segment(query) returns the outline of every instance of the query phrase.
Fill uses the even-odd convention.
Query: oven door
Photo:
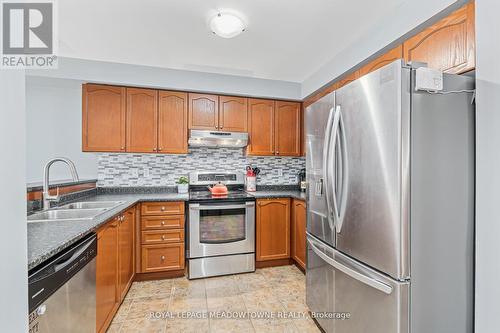
[[[206,203],[197,203],[189,204],[189,258],[194,258],[232,254],[251,253],[255,252],[255,202],[231,203]]]

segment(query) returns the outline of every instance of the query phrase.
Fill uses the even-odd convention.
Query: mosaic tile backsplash
[[[305,167],[305,159],[301,157],[268,157],[246,156],[243,149],[214,148],[191,148],[189,154],[181,155],[128,154],[104,153],[98,154],[98,187],[154,186],[174,186],[179,176],[186,176],[193,171],[239,171],[244,172],[247,165],[260,168],[261,172],[257,180],[258,185],[296,185],[299,171]]]

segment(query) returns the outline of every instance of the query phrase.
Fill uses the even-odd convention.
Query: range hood
[[[194,147],[216,147],[239,148],[246,147],[248,143],[248,133],[234,132],[229,132],[197,130],[190,130],[190,136],[188,142],[189,146]]]

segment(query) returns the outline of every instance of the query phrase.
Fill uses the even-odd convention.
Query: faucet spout
[[[44,168],[43,192],[42,194],[43,198],[43,209],[45,210],[50,208],[50,201],[58,201],[60,197],[58,189],[56,195],[50,195],[49,190],[49,181],[50,167],[56,162],[60,162],[64,163],[69,167],[72,177],[73,181],[78,181],[79,179],[78,174],[76,168],[74,164],[70,159],[63,157],[56,157],[47,162]]]

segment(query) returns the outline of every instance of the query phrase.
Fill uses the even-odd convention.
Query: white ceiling
[[[359,37],[369,32],[388,12],[392,12],[407,0],[140,0],[64,0],[59,2],[59,55],[67,57],[170,68],[200,71],[297,82],[301,82],[347,47],[351,47]],[[244,33],[234,39],[225,39],[215,36],[209,31],[207,22],[211,15],[220,9],[232,9],[242,14],[249,25]]]

